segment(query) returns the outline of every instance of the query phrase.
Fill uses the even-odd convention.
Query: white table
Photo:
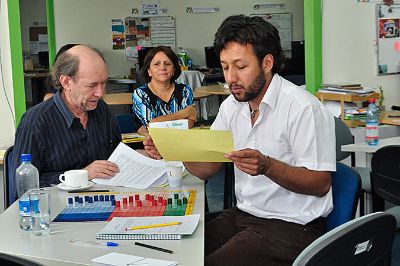
[[[374,146],[370,146],[365,142],[350,144],[341,146],[341,150],[347,152],[361,152],[366,154],[366,163],[368,168],[372,167],[371,166],[371,162],[372,154],[382,147],[390,145],[400,145],[400,137],[392,137],[394,138],[379,139],[378,145]]]
[[[196,199],[193,213],[201,214],[200,222],[193,235],[187,237],[183,237],[182,240],[149,240],[140,242],[151,244],[168,249],[173,250],[173,254],[166,253],[134,245],[132,240],[125,240],[117,241],[120,245],[117,247],[85,247],[72,245],[68,242],[73,239],[86,240],[95,240],[95,234],[105,226],[106,222],[99,222],[51,223],[51,236],[35,236],[30,232],[24,231],[19,228],[18,219],[18,202],[16,202],[0,215],[0,235],[2,240],[0,242],[0,252],[25,257],[32,260],[40,262],[46,265],[91,265],[91,259],[113,252],[166,260],[179,261],[181,265],[204,265],[204,182],[192,176],[184,178],[182,190],[193,189],[197,190]],[[52,219],[66,206],[67,198],[77,194],[68,193],[55,188],[51,188],[51,204]],[[135,191],[134,189],[128,188],[112,187],[111,189],[115,191]],[[95,184],[92,189],[111,188]],[[158,188],[151,191],[165,190],[169,188]]]

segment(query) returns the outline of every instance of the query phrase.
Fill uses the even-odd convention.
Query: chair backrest
[[[371,162],[371,186],[374,193],[380,197],[397,205],[400,205],[400,145],[389,145],[381,148],[374,153]]]
[[[24,258],[11,255],[10,254],[0,253],[0,265],[5,265],[24,266],[42,266],[43,264],[29,260],[29,259]]]
[[[318,238],[305,249],[296,259],[292,266],[335,266],[342,265],[361,266],[390,265],[391,251],[395,232],[396,222],[394,216],[387,213],[379,212],[356,218],[334,229]]]
[[[12,166],[13,154],[13,145],[6,150],[6,151],[4,155],[3,174],[4,196],[4,207],[7,208],[17,199],[15,183],[14,179],[15,175],[16,174],[11,171]]]
[[[355,217],[358,202],[360,197],[361,191],[361,179],[359,174],[352,168],[342,163],[337,162],[336,167],[336,171],[332,175],[332,183],[333,209],[326,219],[326,229],[327,231],[331,230],[336,227],[349,221]]]
[[[340,118],[334,117],[335,125],[336,146],[336,161],[340,161],[346,158],[352,154],[351,152],[345,152],[341,151],[341,147],[342,145],[353,144],[354,142],[354,138],[350,131],[348,127]]]
[[[118,122],[120,129],[121,133],[130,133],[137,132],[141,125],[137,120],[136,122],[136,115],[134,114],[116,114],[115,116]]]

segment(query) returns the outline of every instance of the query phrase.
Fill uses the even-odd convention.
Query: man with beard
[[[324,232],[324,219],[332,209],[331,172],[336,170],[334,123],[333,118],[321,103],[313,95],[277,75],[283,65],[283,55],[278,32],[271,24],[258,17],[249,17],[240,15],[228,17],[220,26],[215,36],[214,46],[220,57],[225,78],[232,94],[222,104],[211,130],[232,130],[236,151],[228,152],[225,157],[232,160],[235,166],[235,192],[238,206],[227,210],[206,225],[205,254],[205,265],[291,265],[301,251]],[[185,166],[193,175],[206,179],[216,173],[221,167],[221,163],[186,162]],[[161,158],[151,138],[145,140],[145,147],[152,158]]]
[[[52,70],[52,78],[54,86],[58,91],[55,95],[48,100],[31,108],[24,114],[18,127],[14,147],[12,169],[13,173],[19,164],[19,158],[22,153],[30,153],[32,157],[32,163],[38,168],[41,187],[59,183],[59,175],[65,171],[73,169],[86,169],[90,178],[111,178],[119,171],[117,165],[106,160],[121,140],[119,128],[107,105],[101,98],[104,93],[108,77],[106,64],[103,57],[99,51],[84,45],[76,45],[61,54],[56,60]]]

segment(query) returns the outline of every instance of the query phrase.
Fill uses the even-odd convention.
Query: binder
[[[100,232],[96,234],[96,239],[109,240],[180,240],[185,235],[192,235],[198,224],[200,218],[200,214],[194,214],[196,215],[178,216],[165,216],[143,217],[114,217]],[[180,224],[178,225],[157,227],[134,230],[127,230],[128,227],[143,226],[149,226],[159,224],[171,223],[172,222],[180,222]]]

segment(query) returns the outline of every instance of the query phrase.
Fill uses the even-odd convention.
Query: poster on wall
[[[400,35],[399,31],[400,25],[400,5],[395,4],[390,6],[384,5],[377,5],[377,34],[378,56],[378,74],[383,75],[396,73],[400,73],[400,52],[396,50],[396,43],[400,42]]]
[[[252,14],[249,16],[259,16],[276,27],[279,32],[280,40],[281,40],[282,48],[285,52],[291,50],[292,34],[292,17],[290,13],[272,13],[270,14]]]
[[[169,16],[164,16],[162,17],[152,17],[151,20],[151,37],[152,45],[155,46],[167,46],[173,48],[171,49],[175,49],[175,21],[173,17]]]
[[[112,19],[112,44],[113,50],[118,50],[125,49],[125,41],[124,28],[124,24],[122,19]]]
[[[150,35],[150,18],[132,17],[126,17],[125,20],[125,29],[126,47],[125,49],[126,59],[135,61],[137,60],[138,52],[142,46],[152,46]]]

